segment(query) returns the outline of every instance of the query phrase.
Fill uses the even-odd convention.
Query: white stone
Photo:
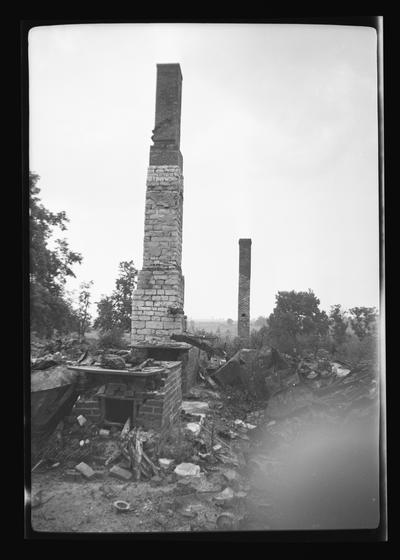
[[[182,401],[182,409],[189,414],[192,413],[196,414],[202,411],[208,410],[209,406],[207,402],[195,401]]]
[[[200,476],[200,466],[192,463],[180,463],[174,470],[175,473],[179,476]]]
[[[195,435],[199,435],[200,431],[201,431],[201,427],[200,423],[190,422],[186,424],[186,429],[193,433]]]
[[[173,459],[161,458],[158,461],[160,466],[165,469],[168,469],[174,462],[174,460]]]
[[[235,496],[235,495],[234,491],[230,488],[228,487],[214,497],[215,500],[220,503],[224,503],[224,502],[232,500]]]
[[[235,470],[231,469],[225,469],[222,473],[223,475],[229,482],[236,481],[240,480],[240,476]]]
[[[79,415],[77,418],[78,424],[79,422],[80,426],[83,426],[87,421],[87,420],[83,415]]]

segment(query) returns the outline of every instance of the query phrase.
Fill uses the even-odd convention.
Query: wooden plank
[[[67,366],[67,368],[72,370],[81,372],[98,374],[103,375],[114,375],[132,377],[144,378],[159,374],[164,371],[164,368],[162,367],[153,368],[153,371],[146,371],[122,370],[106,369],[98,367],[92,366]]]

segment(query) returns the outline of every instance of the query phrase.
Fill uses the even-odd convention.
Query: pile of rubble
[[[190,520],[195,530],[235,529],[245,527],[247,511],[262,498],[248,483],[254,472],[267,469],[269,473],[278,472],[281,466],[272,454],[278,445],[290,445],[310,422],[342,422],[349,414],[368,414],[378,401],[378,386],[376,370],[371,363],[360,364],[353,368],[344,363],[332,362],[326,354],[320,352],[316,358],[308,356],[299,361],[275,352],[240,351],[236,358],[208,371],[203,369],[200,376],[202,383],[191,389],[182,402],[179,422],[160,447],[157,433],[131,425],[128,419],[123,427],[100,428],[83,417],[68,417],[61,422],[49,440],[45,451],[35,469],[54,468],[70,481],[111,477],[126,482],[143,481],[155,486],[170,486],[174,496],[173,511]],[[87,351],[77,359],[90,366],[94,363],[114,369],[124,369],[130,361],[129,351],[118,350],[93,357]],[[129,505],[119,504],[120,511],[129,511]]]

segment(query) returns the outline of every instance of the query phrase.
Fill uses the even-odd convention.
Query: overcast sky
[[[252,238],[251,317],[272,313],[277,290],[314,290],[324,310],[339,302],[347,309],[353,306],[379,306],[378,157],[376,34],[371,28],[326,26],[251,24],[101,24],[38,27],[29,32],[30,140],[30,170],[40,175],[41,201],[52,211],[65,210],[70,220],[66,234],[72,249],[83,254],[83,264],[75,267],[77,279],[68,285],[73,290],[83,281],[94,280],[94,301],[113,290],[119,261],[133,259],[138,269],[142,264],[146,177],[154,118],[157,63],[180,63],[183,76],[181,143],[184,165],[183,273],[185,277],[185,311],[190,319],[237,317],[239,237]]]

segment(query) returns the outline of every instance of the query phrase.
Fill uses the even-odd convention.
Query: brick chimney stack
[[[155,125],[152,137],[153,144],[150,148],[150,157],[147,178],[143,255],[143,266],[138,275],[138,284],[133,296],[131,343],[154,342],[158,343],[170,342],[170,335],[184,332],[185,319],[183,310],[184,300],[184,279],[181,269],[182,244],[183,194],[183,162],[180,150],[181,98],[182,78],[180,64],[157,64],[156,104]]]
[[[239,279],[238,302],[238,335],[244,347],[248,347],[250,339],[250,288],[251,266],[251,239],[239,239]]]

